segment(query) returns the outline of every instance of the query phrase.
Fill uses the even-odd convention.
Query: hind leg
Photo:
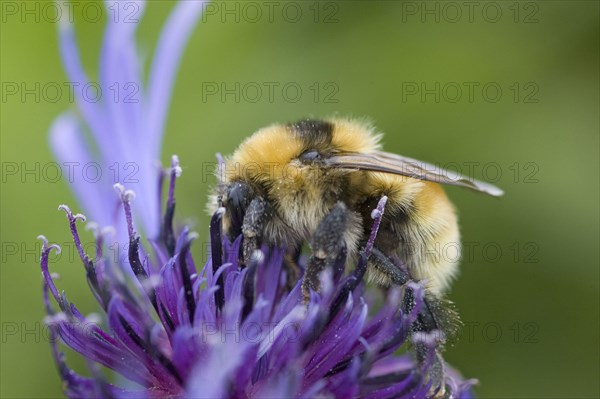
[[[432,350],[426,343],[418,342],[414,344],[417,360],[422,366],[428,363],[427,377],[431,380],[432,386],[430,393],[437,398],[445,397],[445,367],[441,353],[446,336],[453,333],[449,327],[457,323],[453,318],[457,317],[453,311],[445,306],[442,301],[430,294],[426,293],[422,306],[412,327],[412,334],[421,332],[428,333],[438,331],[442,333],[436,347]],[[375,268],[376,277],[374,279],[385,285],[405,286],[409,281],[413,280],[407,271],[394,263],[379,249],[374,248],[369,259],[371,268]],[[401,309],[406,313],[410,313],[417,304],[412,289],[407,287]]]

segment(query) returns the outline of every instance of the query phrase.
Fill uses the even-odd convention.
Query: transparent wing
[[[491,184],[477,180],[461,175],[456,172],[447,170],[435,165],[395,154],[380,151],[376,151],[371,153],[357,153],[341,154],[333,156],[325,160],[326,165],[344,168],[375,171],[394,174],[439,183],[464,187],[494,196],[500,196],[504,194],[503,190]]]

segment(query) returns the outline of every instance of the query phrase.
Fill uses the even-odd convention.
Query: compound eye
[[[300,161],[304,163],[312,163],[321,159],[321,154],[316,150],[312,149],[305,152],[299,156]]]

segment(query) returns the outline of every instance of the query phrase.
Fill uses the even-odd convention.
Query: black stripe
[[[301,138],[306,145],[306,148],[318,148],[322,146],[327,146],[331,144],[334,127],[332,123],[322,120],[304,119],[289,125],[293,130],[295,135]]]

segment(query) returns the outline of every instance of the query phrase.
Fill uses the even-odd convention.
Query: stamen
[[[174,203],[174,192],[175,188],[176,178],[181,176],[182,170],[179,164],[179,160],[176,154],[172,156],[171,167],[170,180],[168,196],[168,205]]]
[[[373,247],[379,228],[384,212],[385,206],[387,202],[388,198],[387,196],[383,196],[379,201],[377,207],[372,211],[371,216],[374,220],[369,239],[364,249],[365,255],[366,253],[367,258],[369,257]]]
[[[351,276],[347,278],[339,292],[332,303],[330,312],[327,323],[331,322],[342,306],[346,301],[347,296],[355,289],[362,280],[366,272],[369,257],[371,253],[381,222],[387,200],[387,196],[383,196],[379,201],[377,207],[371,214],[374,218],[374,220],[369,239],[366,244],[364,249],[360,251],[359,258],[355,269]]]
[[[139,253],[140,237],[136,234],[133,223],[133,219],[131,207],[131,200],[136,197],[134,191],[130,190],[126,190],[122,184],[117,183],[113,186],[118,193],[119,193],[125,214],[128,231],[129,240],[128,259],[132,270],[145,290],[145,292],[156,311],[159,312],[159,308],[157,302],[155,290],[150,286],[144,284],[149,276],[141,261]]]
[[[48,242],[47,238],[43,235],[39,235],[38,234],[37,239],[42,241],[42,249],[46,248],[48,244]]]
[[[85,221],[86,217],[80,213],[73,215],[72,212],[68,206],[63,204],[58,209],[65,212],[69,221],[71,233],[79,255],[86,271],[86,276],[96,297],[104,300],[104,304],[108,303],[106,300],[108,297],[104,291],[100,286],[93,261],[90,259],[84,251],[78,232],[76,225],[77,220]],[[97,235],[97,225],[91,221],[86,228],[94,230]],[[101,242],[97,242],[97,257],[101,256]]]
[[[61,247],[58,244],[54,244],[48,245],[48,241],[46,237],[43,235],[39,235],[38,234],[37,239],[42,240],[43,244],[42,246],[42,250],[47,249],[49,250],[54,249],[57,255],[60,255],[62,251]]]
[[[100,228],[97,223],[90,221],[85,228],[92,231],[96,242],[96,257],[92,261],[86,253],[86,257],[83,261],[87,278],[93,293],[98,301],[106,311],[109,301],[110,303],[110,294],[107,289],[108,284],[106,280],[104,270],[103,248],[105,237],[109,235],[114,235],[115,229],[111,226]]]
[[[148,278],[148,275],[142,264],[141,260],[139,256],[139,244],[140,238],[136,237],[130,242],[128,254],[129,261],[131,268],[136,276],[144,280]]]
[[[158,208],[158,215],[161,219],[163,215],[162,203],[163,199],[163,189],[164,181],[166,177],[166,172],[162,165],[159,161],[155,161],[155,167],[158,173],[158,176],[156,189]]]
[[[180,177],[182,173],[182,167],[181,169],[180,164],[179,158],[178,156],[174,154],[171,159],[171,167],[172,169],[175,173],[175,177]]]
[[[177,156],[173,154],[172,158],[169,187],[166,208],[160,235],[160,238],[163,242],[170,257],[174,256],[175,252],[176,243],[173,226],[173,221],[175,209],[175,197],[174,195],[176,179],[181,175],[182,171],[181,167],[179,165],[179,160]]]
[[[212,268],[213,274],[216,274],[218,270],[221,266],[223,261],[222,258],[222,239],[221,222],[225,209],[220,207],[213,215],[210,222],[211,250]],[[218,277],[217,284],[219,288],[215,293],[215,302],[218,310],[220,311],[224,304],[224,299],[223,278],[222,275]]]
[[[76,221],[81,219],[82,223],[86,221],[86,217],[84,215],[79,213],[75,215],[73,215],[69,207],[63,204],[58,207],[58,210],[61,210],[65,212],[69,221],[71,233],[75,244],[79,254],[81,260],[85,262],[86,257],[76,226]]]
[[[135,234],[135,230],[134,230],[132,214],[130,202],[135,198],[135,192],[131,190],[125,190],[124,185],[117,183],[113,186],[118,193],[119,193],[121,201],[123,204],[128,230],[128,234],[131,241]]]
[[[62,303],[61,297],[53,281],[52,276],[49,271],[49,267],[48,263],[49,257],[50,252],[54,249],[59,255],[61,251],[61,247],[56,244],[48,245],[47,239],[43,235],[39,235],[37,239],[41,239],[43,243],[40,264],[41,264],[42,274],[44,280],[44,284],[51,292],[53,296],[59,305],[63,308]]]
[[[190,235],[183,245],[178,258],[183,285],[184,293],[189,314],[190,324],[193,325],[196,305],[195,299],[194,297],[193,286],[189,272],[187,262],[187,256],[192,242],[197,235]]]
[[[128,231],[129,241],[129,247],[128,256],[130,265],[136,276],[146,278],[148,277],[146,270],[143,267],[138,251],[140,238],[136,234],[133,224],[133,218],[131,208],[130,201],[134,196],[134,192],[130,190],[126,190],[122,184],[117,183],[113,186],[118,193],[119,193],[121,202],[122,202],[125,214]]]
[[[256,271],[259,263],[263,264],[264,254],[259,250],[255,250],[250,259],[249,264],[245,272],[242,289],[242,293],[244,302],[241,319],[243,322],[251,312],[254,306],[255,294],[255,281]]]

